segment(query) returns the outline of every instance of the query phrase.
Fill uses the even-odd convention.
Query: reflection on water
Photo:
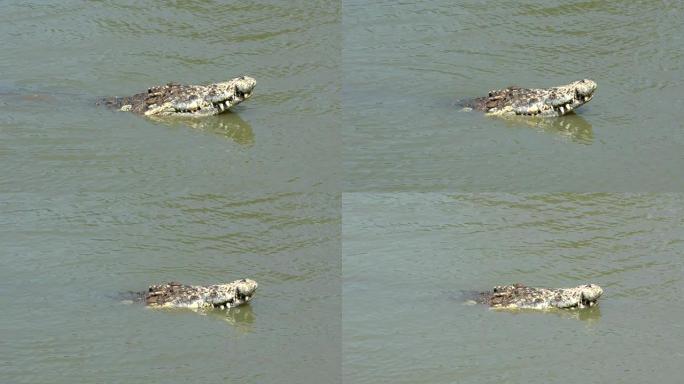
[[[256,320],[256,316],[252,310],[251,305],[244,305],[228,309],[217,309],[213,308],[209,309],[183,308],[152,308],[144,306],[144,300],[145,292],[132,291],[128,291],[109,297],[122,305],[140,304],[141,308],[172,312],[181,311],[191,311],[203,315],[212,317],[218,320],[222,320],[233,326],[241,333],[249,333],[253,331],[253,327]]]
[[[589,122],[579,115],[572,113],[561,117],[551,118],[510,116],[512,117],[498,117],[507,122],[507,126],[514,128],[522,126],[530,126],[541,132],[556,134],[572,141],[576,143],[588,145],[592,144],[594,137],[592,126]]]
[[[587,308],[577,309],[561,309],[553,308],[545,310],[523,309],[497,308],[491,308],[490,310],[502,313],[508,313],[514,315],[527,314],[554,315],[566,319],[574,319],[587,322],[588,323],[595,323],[601,318],[600,303],[599,305]]]
[[[254,145],[254,134],[250,124],[240,118],[238,114],[229,112],[220,115],[201,118],[180,118],[154,117],[153,120],[159,122],[173,126],[177,126],[184,125],[199,130],[213,133],[222,136],[233,141],[238,144],[248,147]]]
[[[223,320],[232,326],[233,326],[241,333],[251,333],[254,328],[254,324],[256,320],[256,316],[253,311],[251,305],[243,305],[243,306],[232,308],[228,310],[212,310],[207,312],[207,315]]]

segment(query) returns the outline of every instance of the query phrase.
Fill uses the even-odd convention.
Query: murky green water
[[[187,193],[83,193],[51,196],[39,193],[0,194],[0,241],[4,248],[0,257],[1,357],[2,383],[36,383],[113,382],[139,383],[206,382],[340,382],[340,240],[339,197],[326,194],[242,194],[220,195]],[[167,311],[146,309],[143,305],[123,303],[128,291],[143,291],[151,283],[173,280],[196,284],[212,284],[249,276],[261,284],[251,304],[225,313],[217,312],[205,316],[189,311]]]
[[[682,85],[684,69],[684,3],[669,1],[645,1],[621,2],[527,0],[523,1],[493,1],[377,2],[345,1],[343,7],[344,48],[343,53],[344,163],[346,191],[433,191],[440,190],[479,191],[684,191],[682,146],[684,142]],[[478,113],[461,112],[453,105],[457,99],[486,95],[488,90],[514,85],[543,88],[584,78],[594,79],[598,84],[597,96],[576,114],[536,126],[487,118]]]
[[[0,383],[149,382],[333,383],[565,382],[569,377],[589,382],[674,382],[682,359],[682,275],[684,196],[676,194],[529,194],[541,192],[684,192],[682,62],[684,5],[668,1],[606,2],[567,1],[363,2],[354,1],[234,2],[199,0],[176,2],[89,1],[23,2],[12,0],[0,4],[0,246]],[[230,113],[195,121],[155,121],[93,105],[97,97],[129,95],[165,82],[200,83],[226,80],[245,73],[259,81],[253,97]],[[531,123],[496,119],[457,110],[456,101],[513,84],[540,88],[588,77],[600,84],[596,98],[573,115]],[[462,304],[468,293],[511,281],[543,286],[566,286],[585,281],[600,283],[607,292],[599,307],[588,311],[548,313],[500,313]],[[224,314],[150,310],[124,301],[128,293],[163,280],[205,285],[243,277],[255,278],[261,286],[252,304]]]
[[[584,382],[679,382],[684,340],[682,286],[684,246],[684,197],[680,195],[563,194],[553,195],[463,194],[377,194],[355,193],[343,196],[343,376],[345,382],[386,383],[544,383],[577,380]],[[516,282],[534,286],[564,287],[590,281],[601,285],[605,292],[597,308],[549,313],[516,313],[492,311],[481,305],[464,305],[465,292],[489,290],[494,285]]]
[[[339,382],[341,369],[339,168],[339,51],[340,6],[331,1],[281,2],[154,1],[150,2],[92,1],[27,2],[7,0],[0,5],[0,165],[0,308],[0,383],[69,383],[80,382],[149,383],[225,382],[258,383]],[[169,81],[199,83],[224,80],[247,73],[259,81],[253,97],[230,113],[191,124],[157,122],[93,105],[99,96],[132,94]],[[142,290],[154,282],[173,280],[196,285],[223,282],[249,276],[261,284],[253,303],[225,315],[154,311],[120,302],[128,290]]]
[[[218,192],[235,191],[337,190],[340,166],[339,125],[339,4],[329,1],[222,3],[213,1],[147,2],[143,5],[133,2],[100,1],[18,2],[3,3],[0,18],[2,49],[0,89],[0,157],[4,171],[0,178],[3,191],[49,190],[56,193],[79,191],[167,191],[190,190]],[[157,123],[126,113],[118,113],[92,105],[98,97],[138,93],[153,85],[170,82],[199,83],[225,80],[247,73],[259,81],[252,98],[236,108],[234,113],[208,119],[193,129],[181,124]]]

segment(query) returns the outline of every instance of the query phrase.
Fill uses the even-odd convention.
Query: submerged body
[[[603,291],[601,287],[595,284],[590,284],[582,285],[572,288],[557,288],[555,289],[527,287],[521,284],[512,285],[498,286],[494,287],[492,291],[484,292],[479,294],[476,301],[488,305],[493,308],[526,309],[545,309],[558,308],[562,309],[591,307],[597,304],[598,299],[602,295]]]
[[[209,309],[213,308],[226,309],[239,306],[248,303],[252,298],[258,286],[255,281],[248,279],[242,279],[226,284],[221,284],[205,286],[198,286],[184,285],[179,283],[173,282],[150,286],[144,297],[146,305],[153,307],[178,308],[201,309]]]
[[[488,96],[473,99],[460,103],[463,107],[483,112],[489,115],[502,116],[528,116],[555,117],[567,114],[591,100],[597,87],[595,81],[584,79],[562,86],[547,88],[531,89],[512,86],[504,89],[490,91]]]
[[[257,81],[249,76],[242,76],[226,82],[222,82],[205,85],[186,85],[171,83],[165,85],[151,87],[145,92],[126,97],[105,98],[98,103],[124,111],[129,111],[150,117],[159,116],[199,117],[217,115],[244,101],[250,97]]]

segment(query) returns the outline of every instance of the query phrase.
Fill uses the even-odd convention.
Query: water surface
[[[196,193],[128,194],[85,193],[53,196],[37,193],[0,194],[0,242],[4,248],[0,258],[0,305],[3,309],[0,319],[0,369],[3,383],[63,383],[88,382],[165,383],[207,382],[278,383],[287,382],[340,382],[341,337],[340,248],[339,196],[324,194],[234,194],[228,196]],[[212,284],[249,277],[259,282],[259,288],[250,305],[203,315],[187,310],[168,311],[147,309],[141,304],[127,304],[128,291],[144,291],[148,285],[164,281],[178,281],[189,284]]]
[[[122,382],[126,383],[225,382],[257,383],[340,382],[340,317],[339,166],[339,50],[340,5],[331,1],[249,2],[198,0],[176,2],[66,1],[54,2],[4,1],[0,7],[2,50],[0,89],[0,271],[0,375],[2,383]],[[98,97],[130,95],[165,82],[198,83],[222,81],[244,74],[254,76],[259,81],[252,98],[229,113],[199,121],[159,122],[93,105]],[[244,277],[254,278],[261,285],[251,305],[226,314],[155,311],[121,302],[128,290],[144,290],[149,284],[172,280],[190,284],[214,284]]]
[[[0,14],[3,54],[0,89],[0,158],[4,171],[0,176],[2,191],[50,190],[61,194],[76,191],[174,191],[191,189],[221,193],[227,191],[336,190],[339,184],[340,146],[337,128],[339,121],[339,4],[330,1],[225,3],[220,1],[198,0],[178,2],[151,1],[143,5],[133,2],[92,1],[32,2],[16,1],[4,2]],[[204,121],[200,125],[166,124],[93,106],[98,97],[130,95],[170,81],[194,84],[226,80],[243,74],[251,75],[259,82],[252,98],[229,113]]]
[[[684,7],[682,2],[664,1],[613,2],[528,0],[522,1],[399,2],[363,2],[351,0],[343,2],[343,125],[345,188],[352,191],[561,191],[684,191],[684,180],[679,176],[684,165],[683,87]],[[489,90],[510,86],[545,87],[563,84],[589,77],[599,84],[594,100],[577,110],[577,114],[538,124],[512,122],[459,111],[455,104],[457,99],[486,95]]]
[[[343,196],[343,379],[350,383],[501,383],[535,383],[566,382],[570,377],[589,383],[677,382],[680,377],[684,331],[680,320],[684,314],[682,297],[684,242],[684,195],[572,194],[537,194],[533,195],[408,193],[394,194],[352,193]],[[464,305],[468,293],[518,281],[531,286],[566,287],[592,281],[605,289],[598,307],[582,310],[549,312],[498,312],[479,305]]]

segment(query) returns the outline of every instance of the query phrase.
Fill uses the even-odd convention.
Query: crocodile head
[[[595,284],[588,284],[583,286],[577,287],[580,291],[581,297],[580,307],[590,307],[595,305],[600,297],[604,293],[601,287]]]
[[[249,302],[252,298],[258,286],[256,281],[249,279],[241,279],[228,284],[216,285],[208,287],[209,292],[205,299],[207,303],[216,308],[230,308],[239,306]]]
[[[219,114],[251,97],[252,92],[256,84],[256,80],[247,76],[242,76],[229,81],[202,85],[183,85],[171,83],[163,86],[152,87],[148,90],[140,109],[133,103],[126,109],[126,105],[121,106],[122,110],[131,110],[142,113],[147,116],[164,116],[199,117]]]
[[[595,306],[598,300],[603,293],[603,291],[601,287],[595,284],[586,284],[571,288],[557,290],[556,295],[551,302],[552,306],[560,308],[583,308]]]
[[[507,116],[529,116],[552,117],[565,115],[591,100],[598,85],[593,81],[586,78],[566,85],[548,88],[534,89],[511,87],[501,90],[490,91],[487,97],[477,100],[483,104],[482,108],[488,115]]]

